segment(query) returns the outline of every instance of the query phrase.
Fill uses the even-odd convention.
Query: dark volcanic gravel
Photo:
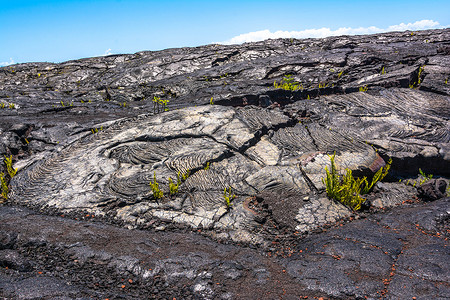
[[[441,211],[450,211],[449,197],[427,204],[415,204],[397,208],[385,213],[370,215],[363,219],[341,224],[292,243],[278,245],[277,252],[266,249],[254,249],[244,246],[217,243],[195,232],[181,232],[138,230],[131,230],[89,221],[47,216],[22,208],[0,207],[0,266],[0,296],[6,299],[107,299],[292,299],[322,297],[326,299],[358,299],[366,296],[370,298],[407,299],[410,295],[420,299],[445,299],[450,292],[448,258],[450,253],[448,239],[448,217],[442,216]]]

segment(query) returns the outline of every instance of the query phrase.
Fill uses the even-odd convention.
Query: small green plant
[[[214,105],[213,97],[211,97],[210,101],[210,105]]]
[[[92,128],[91,130],[92,134],[98,133],[98,132],[103,130],[103,126],[99,127],[101,128]]]
[[[340,77],[344,74],[344,70],[342,70],[342,71],[338,73],[338,79],[340,79]]]
[[[207,162],[206,166],[205,166],[204,170],[209,170],[210,166],[210,162]]]
[[[151,190],[152,188],[153,195],[155,199],[160,199],[164,197],[163,190],[162,192],[159,188],[159,185],[156,180],[156,174],[154,171],[154,175],[153,182],[150,182]]]
[[[1,195],[4,200],[6,200],[8,199],[8,195],[9,191],[7,181],[5,177],[4,173],[0,173],[0,179],[1,191]],[[0,201],[0,203],[2,202],[4,201]]]
[[[366,92],[368,90],[368,86],[366,85],[367,86],[359,87],[359,92]]]
[[[65,103],[62,101],[60,101],[62,107],[71,106],[73,106],[73,102],[74,101]]]
[[[420,167],[419,170],[419,174],[423,177],[419,182],[420,186],[421,185],[427,181],[432,179],[433,175],[432,174],[426,175],[421,169]]]
[[[224,189],[223,198],[224,196],[226,206],[228,210],[231,209],[232,205],[232,201],[235,199],[236,195],[232,193],[232,188],[230,187]]]
[[[0,103],[0,108],[2,108],[2,109],[6,108],[6,107],[10,109],[14,109],[16,108],[14,103],[8,103],[7,105],[4,103]]]
[[[274,87],[277,88],[279,88],[284,90],[291,91],[303,90],[303,86],[298,82],[295,82],[293,77],[291,76],[293,75],[285,75],[282,80],[281,83],[277,84],[276,80],[274,83]]]
[[[175,184],[172,179],[172,178],[169,177],[168,179],[169,183],[169,194],[171,195],[175,195],[178,191],[179,187],[182,182],[180,176],[180,172],[178,172],[177,175],[177,183]]]
[[[9,174],[10,178],[12,178],[16,175],[17,171],[17,169],[14,169],[12,166],[12,154],[9,158],[5,156],[4,162],[6,166],[8,174]]]
[[[184,181],[186,181],[190,175],[190,170],[188,169],[185,173],[181,173],[182,179]]]
[[[8,157],[5,156],[4,161],[7,171],[7,172],[6,176],[4,173],[0,173],[0,177],[1,195],[4,200],[7,200],[9,191],[8,184],[9,180],[10,180],[16,175],[17,171],[17,169],[13,168],[12,163],[12,156]]]
[[[448,83],[448,78],[446,78],[444,82],[445,85],[449,84]]]
[[[386,73],[385,68],[383,67],[381,71],[381,75],[387,74]]]
[[[159,113],[161,109],[161,112],[168,111],[169,109],[167,106],[170,101],[162,99],[159,97],[154,96],[152,101],[153,101],[154,104],[153,109],[154,114]]]
[[[428,181],[429,180],[431,180],[433,176],[432,174],[426,175],[419,167],[419,178],[421,178],[417,181],[418,180],[411,180],[409,179],[405,181],[400,180],[400,182],[404,182],[407,185],[409,185],[413,187],[416,187],[416,185],[421,185]]]
[[[422,66],[419,68],[418,75],[418,83],[416,84],[420,85],[422,81],[421,76],[423,71],[425,67],[425,66],[426,65]]]
[[[337,171],[335,163],[335,153],[330,157],[331,165],[331,172],[327,167],[325,168],[326,174],[326,178],[322,178],[323,183],[325,184],[328,197],[332,198],[350,207],[355,211],[360,209],[362,203],[366,200],[360,196],[369,193],[377,182],[382,180],[388,173],[392,162],[391,158],[385,167],[379,169],[373,177],[371,183],[369,184],[366,177],[360,178],[355,178],[350,169],[345,169],[346,174],[341,177]]]

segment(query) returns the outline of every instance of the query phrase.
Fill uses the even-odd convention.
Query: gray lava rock
[[[446,196],[447,183],[445,180],[441,179],[431,179],[426,182],[418,187],[418,193],[420,197],[425,199],[426,200],[436,200],[442,198]]]
[[[262,290],[258,297],[269,299],[309,297],[361,298],[365,297],[444,299],[448,294],[447,240],[449,229],[449,198],[445,198],[442,181],[429,182],[418,189],[421,194],[436,201],[396,208],[347,224],[355,214],[343,205],[324,197],[324,168],[330,164],[330,155],[336,152],[337,169],[342,175],[347,167],[358,175],[370,177],[392,157],[389,182],[379,183],[367,198],[374,208],[394,207],[415,198],[416,189],[396,181],[417,176],[419,169],[438,178],[450,176],[450,135],[449,52],[450,29],[299,40],[282,39],[231,46],[217,45],[91,58],[60,63],[26,63],[0,69],[0,156],[13,154],[14,166],[20,170],[10,183],[11,193],[6,205],[27,205],[44,213],[51,212],[69,216],[94,215],[123,225],[131,230],[103,225],[83,225],[0,206],[0,246],[3,262],[11,267],[0,269],[0,298],[112,297],[95,291],[104,289],[122,298],[156,297],[163,298],[253,298],[255,289]],[[270,251],[290,253],[281,260],[272,260],[247,249],[203,240],[188,232],[196,229],[221,241],[270,246]],[[301,87],[294,91],[275,88],[288,74]],[[190,170],[190,176],[181,182],[177,194],[168,196],[169,183]],[[27,261],[41,267],[49,266],[44,277],[31,274]],[[166,197],[156,198],[149,184],[155,178]],[[137,288],[124,291],[122,275],[132,277]],[[151,101],[158,98],[169,100],[167,111]],[[79,289],[77,283],[88,284],[92,279],[103,285]],[[134,227],[162,229],[141,232]],[[178,235],[171,231],[174,227],[186,230]],[[299,240],[295,230],[307,236],[306,240]],[[277,245],[281,241],[297,241],[288,245]],[[314,234],[316,229],[324,230],[323,234]]]
[[[17,251],[9,249],[5,249],[7,250],[0,250],[0,265],[1,267],[5,267],[23,272],[31,270],[31,266],[30,262],[23,258]]]
[[[144,225],[156,218],[161,220],[183,224],[196,228],[200,226],[224,233],[226,238],[238,241],[261,243],[263,238],[252,233],[258,225],[254,220],[253,213],[245,205],[245,197],[266,190],[275,191],[290,190],[298,194],[308,194],[312,190],[308,182],[313,184],[313,189],[322,189],[326,166],[330,164],[330,159],[326,153],[339,148],[340,154],[335,158],[339,168],[373,168],[374,162],[383,161],[370,146],[326,129],[317,124],[289,126],[291,120],[282,114],[254,107],[235,109],[216,106],[202,106],[195,108],[183,109],[154,116],[142,115],[133,119],[122,120],[95,134],[83,136],[47,159],[39,162],[19,173],[12,181],[11,200],[32,205],[48,206],[67,211],[84,209],[98,215],[105,215],[105,208],[115,210],[117,218],[132,224]],[[289,220],[298,231],[307,231],[349,215],[349,211],[340,204],[323,198],[316,203],[312,201],[303,208],[298,206],[298,217]],[[180,194],[172,196],[168,195],[170,177],[176,181],[178,174],[185,174],[189,171],[191,175],[180,187]],[[159,199],[154,196],[149,183],[156,179],[166,194],[165,198]],[[229,186],[237,196],[232,202],[232,209],[228,209],[222,193]],[[271,138],[260,136],[270,130],[274,132]]]

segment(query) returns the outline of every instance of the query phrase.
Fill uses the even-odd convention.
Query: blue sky
[[[158,50],[175,47],[196,46],[214,43],[236,43],[281,37],[320,37],[329,35],[352,34],[363,34],[393,30],[441,28],[450,26],[450,0],[366,1],[282,1],[244,1],[178,1],[102,0],[65,1],[45,0],[41,1],[7,0],[0,0],[0,66],[16,63],[38,61],[59,62],[68,60],[107,54],[132,53],[144,50]]]

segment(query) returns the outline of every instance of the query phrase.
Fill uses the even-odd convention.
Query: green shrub
[[[8,199],[9,188],[8,187],[9,180],[13,178],[16,174],[17,173],[17,169],[13,168],[12,163],[12,154],[9,158],[5,156],[4,161],[5,167],[6,165],[7,174],[1,173],[0,174],[0,181],[1,195],[4,200]]]
[[[162,99],[159,97],[154,96],[152,101],[154,102],[153,110],[154,114],[159,113],[160,113],[160,109],[161,107],[161,112],[167,111],[169,110],[168,106],[169,100]]]
[[[12,166],[12,154],[9,158],[5,156],[4,162],[6,166],[7,170],[8,173],[11,179],[16,175],[17,171],[17,169],[14,169]]]
[[[179,187],[182,182],[180,176],[180,172],[178,172],[177,175],[177,181],[176,185],[175,182],[174,184],[172,178],[169,177],[168,179],[169,183],[169,194],[171,195],[175,195],[178,191]]]
[[[230,187],[224,189],[223,198],[224,196],[226,206],[228,210],[231,209],[232,205],[232,201],[235,199],[236,195],[232,193],[232,188]]]
[[[183,182],[184,181],[186,181],[190,175],[190,171],[189,168],[186,172],[181,174]]]
[[[281,83],[277,84],[276,80],[274,83],[274,87],[276,88],[280,88],[284,90],[292,91],[303,90],[303,86],[298,82],[295,82],[291,75],[285,75],[282,80]]]
[[[159,185],[156,180],[156,174],[154,171],[154,175],[153,182],[150,182],[150,184],[153,194],[154,198],[157,199],[163,198],[164,196],[163,192],[159,189]]]
[[[368,90],[368,86],[366,85],[367,86],[359,87],[359,92],[366,92]]]
[[[1,195],[4,200],[6,200],[8,199],[8,195],[9,191],[8,186],[4,173],[0,173],[0,177],[1,191]],[[4,201],[0,201],[0,203],[2,202]]]
[[[419,174],[423,177],[420,181],[419,184],[421,185],[427,181],[432,179],[433,175],[432,174],[426,175],[421,169],[420,167],[419,170]]]
[[[186,181],[190,174],[190,170],[186,170],[188,171],[185,173],[178,172],[177,175],[177,180],[176,184],[171,177],[168,178],[169,184],[169,195],[171,196],[177,194],[180,186],[182,182]],[[155,199],[159,199],[164,198],[164,192],[159,188],[159,184],[156,179],[156,172],[154,172],[153,183],[151,180],[149,184],[151,186],[152,192]]]
[[[331,165],[331,171],[325,166],[326,178],[322,178],[323,183],[325,184],[328,197],[336,200],[350,207],[355,211],[360,209],[362,203],[366,200],[360,196],[369,193],[377,182],[383,179],[387,175],[392,163],[391,158],[385,167],[379,169],[373,177],[371,183],[369,184],[366,177],[360,178],[355,178],[350,169],[345,169],[346,174],[341,177],[337,172],[334,160],[335,160],[335,153],[330,157]]]

